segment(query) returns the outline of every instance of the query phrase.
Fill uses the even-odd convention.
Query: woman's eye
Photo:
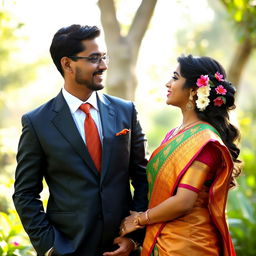
[[[173,81],[174,80],[177,80],[178,78],[174,76],[172,76]]]

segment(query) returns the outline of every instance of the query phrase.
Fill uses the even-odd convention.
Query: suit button
[[[103,216],[102,217],[102,213],[99,213],[98,215],[98,219],[101,220],[102,220]]]

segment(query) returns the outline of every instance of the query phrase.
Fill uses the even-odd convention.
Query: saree
[[[191,212],[186,215],[167,222],[152,224],[147,226],[146,233],[141,256],[176,256],[187,255],[192,256],[207,255],[236,256],[226,221],[225,210],[230,180],[233,168],[233,162],[230,154],[227,148],[222,141],[216,129],[207,123],[202,122],[187,129],[171,138],[156,149],[153,153],[147,166],[147,173],[149,185],[149,209],[154,207],[175,194],[181,180],[192,163],[207,144],[211,142],[220,150],[222,157],[221,164],[216,171],[215,179],[210,186],[208,193],[203,193],[199,197],[206,201],[205,208],[199,207],[195,204]],[[193,179],[196,179],[196,174],[194,174]],[[216,245],[219,241],[219,247]]]

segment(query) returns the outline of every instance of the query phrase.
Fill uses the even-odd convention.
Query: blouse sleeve
[[[212,143],[208,143],[202,150],[196,158],[189,167],[186,172],[183,176],[179,184],[179,187],[185,188],[193,191],[198,193],[201,189],[206,180],[208,180],[210,170],[212,174],[214,170],[218,166],[221,160],[221,154],[219,150]]]

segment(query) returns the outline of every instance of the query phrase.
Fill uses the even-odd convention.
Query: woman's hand
[[[120,236],[123,236],[138,229],[140,229],[144,227],[139,224],[139,217],[141,213],[140,212],[130,211],[130,213],[131,215],[126,217],[122,222],[120,228]]]

